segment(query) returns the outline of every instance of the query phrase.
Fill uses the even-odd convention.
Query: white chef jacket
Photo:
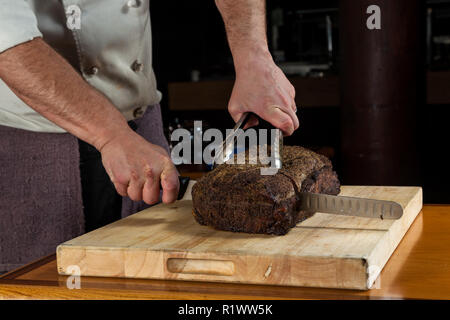
[[[0,0],[0,56],[3,51],[37,37],[41,37],[79,71],[87,82],[105,95],[120,110],[127,120],[138,118],[143,114],[147,106],[159,103],[161,99],[161,93],[157,90],[155,77],[152,67],[151,42],[151,31],[149,9],[149,0]],[[0,125],[8,126],[38,132],[66,132],[61,128],[51,122],[32,109],[12,92],[0,78]]]

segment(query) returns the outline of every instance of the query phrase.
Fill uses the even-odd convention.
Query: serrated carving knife
[[[403,207],[398,203],[393,201],[379,200],[363,198],[340,196],[302,192],[298,192],[299,202],[298,200],[299,210],[302,210],[310,212],[318,212],[341,215],[371,218],[390,219],[398,219],[402,217],[403,213]]]

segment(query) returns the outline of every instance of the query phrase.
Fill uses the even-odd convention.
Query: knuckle
[[[144,171],[146,179],[151,180],[155,179],[154,178],[154,170],[149,166],[151,165],[146,165]]]
[[[116,183],[123,185],[128,185],[130,178],[130,174],[128,170],[126,169],[122,170],[116,170],[115,174],[111,177],[113,177],[112,181],[113,181]]]
[[[161,181],[163,184],[165,189],[172,190],[178,188],[179,181],[178,176],[175,171],[165,171],[162,177],[162,181]]]
[[[116,191],[122,196],[126,196],[127,194],[125,186],[114,183]]]
[[[172,166],[173,165],[170,157],[168,156],[170,155],[165,154],[163,155],[162,156],[162,160],[163,164]]]
[[[134,169],[132,169],[130,173],[130,178],[133,180],[139,180],[139,176],[138,172]]]
[[[280,119],[280,124],[279,122],[280,129],[282,129],[284,131],[290,131],[292,127],[292,123],[291,119],[290,119],[286,117],[282,117],[284,118]]]
[[[296,90],[295,90],[294,86],[290,85],[290,93],[292,96],[294,98],[296,94]]]

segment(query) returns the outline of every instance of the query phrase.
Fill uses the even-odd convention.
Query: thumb
[[[170,203],[176,200],[178,196],[179,184],[178,173],[175,167],[171,166],[166,166],[161,174],[161,186],[163,190],[163,195],[162,199],[164,203]]]

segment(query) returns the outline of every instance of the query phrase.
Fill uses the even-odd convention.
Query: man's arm
[[[165,150],[148,142],[129,128],[126,120],[107,98],[91,86],[59,55],[40,38],[35,39],[11,48],[0,54],[0,77],[11,89],[14,93],[32,108],[54,123],[81,139],[92,145],[101,152],[104,166],[119,193],[123,196],[127,195],[133,200],[143,200],[151,205],[158,201],[160,180],[164,191],[163,202],[171,202],[176,199],[178,191],[178,181],[177,172]]]
[[[298,128],[299,122],[296,115],[295,90],[283,73],[275,64],[268,49],[266,33],[265,0],[215,0],[216,4],[223,18],[229,44],[233,57],[236,73],[236,80],[228,107],[230,114],[236,122],[245,111],[252,111],[282,130],[285,134],[290,135]]]

